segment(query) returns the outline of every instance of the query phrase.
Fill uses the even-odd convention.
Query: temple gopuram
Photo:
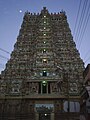
[[[50,13],[44,6],[40,13],[31,13],[27,11],[24,16],[22,24],[15,44],[14,43],[14,48],[10,56],[10,59],[7,61],[5,69],[1,72],[0,79],[0,120],[80,120],[80,110],[81,98],[81,94],[83,83],[83,78],[84,64],[77,49],[70,30],[65,11],[62,11],[58,13]]]

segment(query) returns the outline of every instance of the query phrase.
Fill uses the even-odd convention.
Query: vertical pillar
[[[47,95],[48,93],[48,83],[46,84],[47,86]]]
[[[61,111],[63,111],[63,101],[62,99],[60,105],[61,103]]]
[[[51,115],[51,120],[54,120],[54,112],[52,112]]]
[[[39,120],[39,113],[37,111],[35,115],[36,120]]]
[[[42,83],[41,85],[41,95],[42,93]]]

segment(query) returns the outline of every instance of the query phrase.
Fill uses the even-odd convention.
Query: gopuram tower
[[[62,11],[59,13],[49,13],[45,6],[41,11],[41,13],[35,14],[28,12],[25,13],[19,34],[10,58],[6,65],[5,70],[1,72],[0,85],[0,120],[79,120],[80,108],[80,102],[81,98],[80,94],[82,89],[83,79],[84,64],[77,49],[74,41],[67,21],[67,17],[64,11]]]

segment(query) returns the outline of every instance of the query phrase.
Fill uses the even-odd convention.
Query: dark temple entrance
[[[53,120],[52,117],[52,113],[54,109],[54,105],[52,104],[37,104],[35,105],[36,109],[36,110],[38,114],[38,119],[36,120]]]
[[[51,120],[51,114],[49,113],[39,113],[39,120]]]

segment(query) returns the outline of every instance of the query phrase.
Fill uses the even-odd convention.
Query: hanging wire
[[[85,59],[89,56],[87,55],[90,54],[90,48],[85,55],[84,59]]]
[[[78,47],[79,45],[79,49],[80,49],[82,41],[83,41],[83,38],[87,27],[90,17],[90,1],[89,4],[86,15],[85,17],[83,26],[81,32],[79,39],[80,41]]]
[[[75,23],[74,31],[73,32],[73,36],[75,34],[76,30],[77,23],[79,18],[80,11],[82,0],[80,0],[78,11]]]
[[[88,0],[85,0],[83,4],[83,6],[81,14],[79,21],[79,23],[77,29],[75,39],[76,37],[76,42],[78,42],[78,38],[80,33],[83,22],[85,16],[85,12],[87,7],[87,4]]]
[[[10,59],[2,55],[0,55],[0,59],[1,58],[9,60]]]
[[[8,54],[9,54],[11,53],[1,48],[0,49],[0,50]]]
[[[90,55],[85,61],[85,64],[89,59],[90,61]]]

